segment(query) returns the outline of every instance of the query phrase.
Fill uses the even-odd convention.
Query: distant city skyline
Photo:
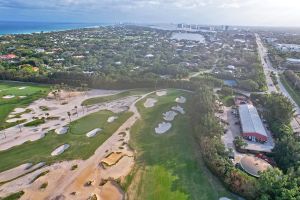
[[[299,26],[300,14],[300,1],[296,0],[195,0],[116,0],[53,0],[49,1],[33,0],[0,0],[0,21],[34,21],[57,22],[76,22],[105,23],[131,22],[134,23],[189,23],[213,25],[219,25],[223,24],[230,25],[263,26]]]

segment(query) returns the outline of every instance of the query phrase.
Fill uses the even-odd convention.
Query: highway
[[[267,50],[263,45],[261,40],[258,34],[255,34],[258,47],[258,51],[262,64],[265,76],[266,76],[266,80],[268,88],[268,93],[276,92],[280,92],[284,95],[293,103],[295,111],[295,116],[292,120],[291,125],[295,133],[296,132],[300,132],[300,109],[299,107],[293,99],[285,88],[280,79],[278,75],[282,72],[278,70],[273,67],[269,59],[267,54]],[[270,76],[271,72],[275,73],[278,83],[278,89],[277,89],[272,80]]]

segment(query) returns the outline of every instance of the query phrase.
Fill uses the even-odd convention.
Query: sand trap
[[[108,123],[112,123],[113,122],[117,119],[119,118],[116,116],[111,116],[113,117],[109,117],[107,121]]]
[[[178,114],[174,111],[169,111],[165,113],[163,113],[164,118],[163,116],[163,118],[167,121],[173,121],[174,119],[177,115]]]
[[[173,105],[172,110],[174,110],[182,114],[185,114],[185,112],[183,108],[181,106],[177,105],[178,106],[174,106]]]
[[[180,97],[175,99],[176,102],[179,103],[185,103],[186,102],[186,98],[182,96],[180,96]]]
[[[19,118],[14,118],[6,120],[7,123],[12,123],[16,122],[20,120],[23,120]]]
[[[62,127],[55,129],[55,133],[57,133],[59,135],[66,134],[69,128],[70,127]]]
[[[159,96],[165,96],[167,93],[167,91],[163,90],[164,91],[160,91],[156,92],[156,95]]]
[[[87,137],[93,137],[98,133],[103,130],[99,128],[97,128],[91,131],[86,134]]]
[[[21,87],[17,89],[22,90],[26,89],[26,87],[25,87]]]
[[[65,150],[69,148],[71,146],[69,144],[65,144],[63,145],[62,145],[55,149],[51,154],[51,156],[56,156],[62,154]]]
[[[28,96],[19,96],[19,98],[23,99],[27,97]]]
[[[111,166],[117,163],[124,155],[123,153],[119,152],[113,152],[111,153],[106,157],[102,160],[102,162],[109,166]]]
[[[159,126],[155,128],[155,132],[158,134],[163,134],[167,132],[172,126],[172,124],[170,123],[163,122],[157,125]]]
[[[118,184],[113,183],[112,181],[108,181],[102,188],[100,194],[100,199],[107,200],[120,200],[124,199],[124,195],[122,191],[117,185]]]
[[[116,164],[103,170],[102,178],[105,179],[114,178],[112,179],[117,179],[121,177],[124,177],[129,174],[131,170],[134,165],[134,158],[132,155],[131,157],[127,156],[123,156]]]
[[[4,171],[0,173],[0,182],[3,182],[11,180],[30,172],[35,171],[35,170],[40,168],[44,166],[45,164],[45,162],[41,162],[34,165],[31,163],[29,163],[23,164],[17,167]]]
[[[13,112],[14,113],[16,114],[19,113],[25,112],[27,110],[24,108],[15,108]]]
[[[232,200],[226,197],[222,197],[218,199],[221,200]]]
[[[157,101],[156,99],[152,98],[147,98],[147,99],[144,104],[144,107],[147,108],[153,107]]]
[[[4,99],[10,99],[15,97],[15,95],[7,95],[2,97]]]

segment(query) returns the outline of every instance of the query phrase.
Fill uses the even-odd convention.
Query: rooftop
[[[253,176],[258,177],[259,177],[259,172],[261,172],[265,171],[269,168],[272,168],[272,166],[267,162],[266,161],[256,157],[252,155],[247,155],[243,157],[240,162],[242,168],[248,173]]]
[[[256,109],[253,105],[249,104],[243,104],[239,106],[239,112],[242,128],[243,133],[258,133],[266,137],[268,137],[268,135],[263,125],[259,115]]]

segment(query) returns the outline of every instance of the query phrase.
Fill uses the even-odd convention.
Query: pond
[[[205,39],[203,35],[195,33],[173,33],[171,39],[182,40],[186,40],[197,41],[203,43],[205,43]]]

